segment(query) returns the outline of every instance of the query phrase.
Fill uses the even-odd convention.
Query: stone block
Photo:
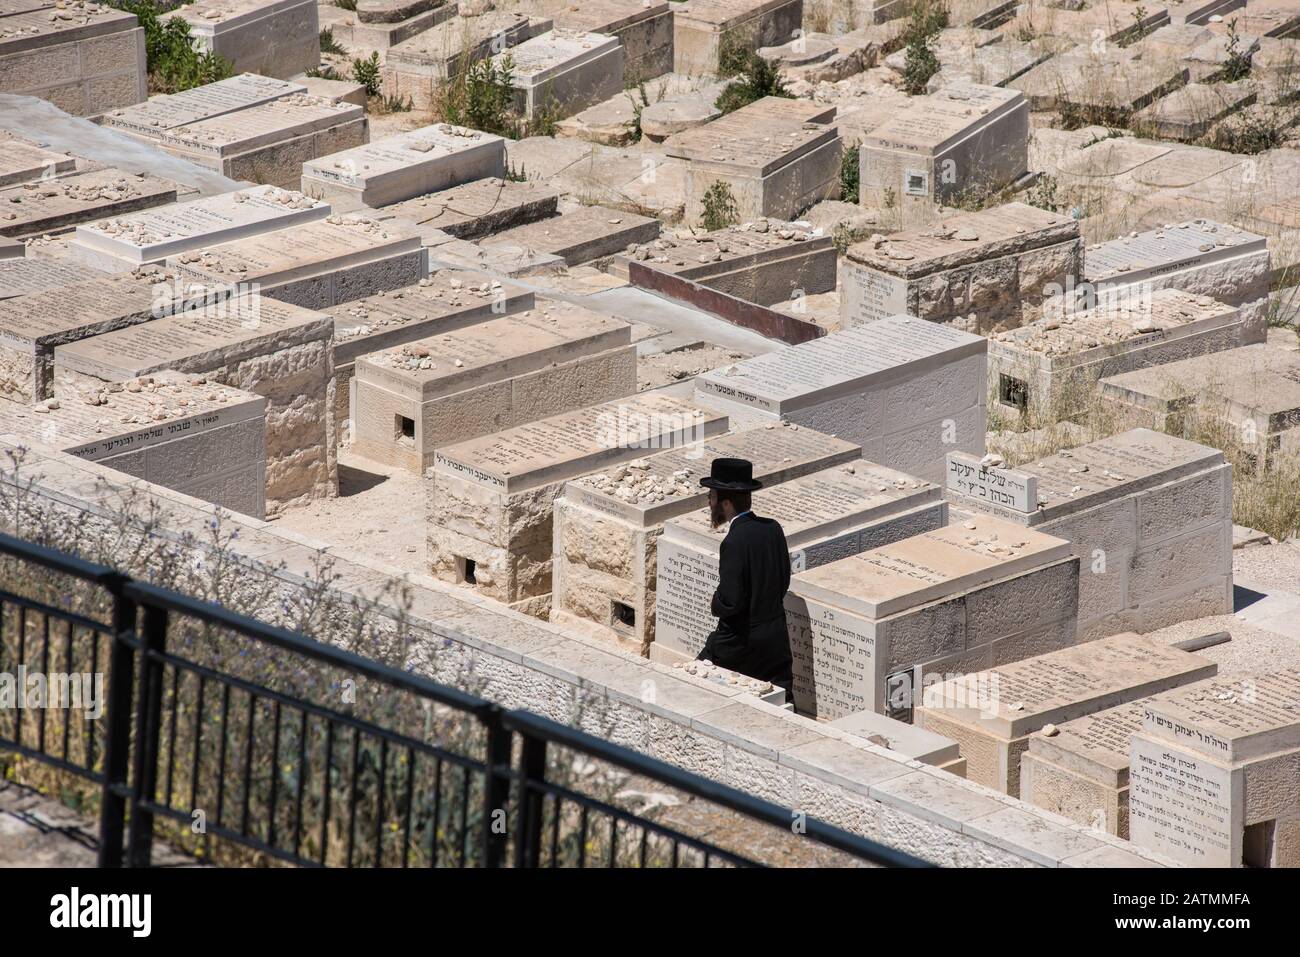
[[[1144,698],[1149,695],[1215,675],[1216,664],[1151,638],[1125,633],[1046,653],[987,670],[936,681],[925,687],[917,718],[922,727],[957,740],[967,760],[967,778],[1014,797],[1021,797],[1021,758],[1041,730]]]
[[[755,478],[772,487],[836,464],[851,462],[860,457],[860,449],[848,442],[795,426],[771,426],[743,430],[646,458],[640,467],[617,466],[570,482],[555,506],[554,529],[555,560],[553,618],[605,639],[626,641],[643,654],[654,638],[657,610],[657,544],[666,521],[700,509],[707,499],[707,491],[698,485],[699,476],[707,473],[711,460],[718,457],[744,457],[753,463]]]
[[[297,500],[337,494],[337,470],[335,450],[328,440],[333,433],[332,317],[256,295],[241,295],[167,315],[144,326],[135,325],[54,348],[55,395],[74,403],[81,396],[94,395],[115,384],[166,370],[205,375],[209,381],[253,392],[266,398],[266,506],[270,514]]]
[[[1135,286],[1124,287],[1125,295],[1104,295],[1104,304],[1059,313],[995,335],[989,343],[989,381],[990,403],[1012,421],[1028,415],[1031,421],[1058,421],[1078,418],[1095,400],[1101,378],[1229,349],[1241,344],[1249,336],[1238,309],[1205,296],[1168,288],[1151,291]]]
[[[617,38],[589,32],[557,28],[520,43],[505,53],[498,53],[494,59],[498,63],[509,57],[512,64],[512,81],[516,111],[529,118],[548,116],[556,120],[567,117],[617,94],[623,89],[626,51]]]
[[[985,512],[1068,540],[1079,561],[1079,636],[1092,637],[1094,626],[1124,614],[1130,626],[1151,631],[1139,620],[1143,604],[1158,603],[1160,627],[1178,621],[1231,612],[1231,469],[1219,451],[1141,427],[1016,467],[1015,473],[1035,479],[1037,504],[1030,513],[949,484],[946,496],[954,507]],[[1193,540],[1199,550],[1194,561],[1179,545]],[[1207,591],[1206,578],[1212,578],[1216,585]]]
[[[325,219],[170,257],[167,264],[183,278],[209,284],[236,282],[245,290],[311,309],[322,309],[416,283],[426,275],[425,254],[418,236],[400,227],[356,216],[329,215]]]
[[[642,395],[594,406],[518,426],[436,450],[429,492],[429,554],[434,576],[471,586],[488,597],[513,604],[550,595],[554,504],[567,480],[660,450],[701,441],[726,430],[728,417],[667,396]]]
[[[1018,531],[1009,524],[985,518],[936,528],[796,574],[785,603],[795,661],[795,700],[797,710],[834,718],[863,709],[911,720],[915,689],[953,672],[955,664],[991,659],[999,641],[1020,636],[1028,653],[1059,647],[1062,629],[1075,626],[1071,591],[1078,578],[1077,562],[1069,556],[1069,543],[1052,536]]]
[[[199,497],[225,508],[257,518],[265,516],[266,399],[236,388],[199,381],[202,377],[164,372],[125,384],[117,383],[95,396],[95,405],[82,401],[45,402],[27,409],[12,403],[0,403],[0,420],[5,430],[86,460],[92,461],[170,489]]]
[[[516,249],[560,257],[570,267],[610,257],[627,249],[629,245],[652,242],[659,234],[661,224],[657,219],[599,206],[583,206],[576,210],[501,231],[483,240],[484,248]]]
[[[870,208],[901,208],[904,225],[927,224],[938,217],[938,207],[964,205],[995,194],[1022,178],[1028,170],[1029,103],[1019,91],[958,81],[947,85],[934,94],[915,101],[911,110],[898,114],[871,132],[859,147],[861,203]]]
[[[1295,706],[1300,697],[1300,671],[1289,669],[1271,673],[1219,676],[1152,698],[1144,704],[1141,728],[1132,736],[1129,769],[1130,839],[1136,846],[1159,852],[1185,864],[1198,867],[1295,866],[1291,835],[1300,815],[1300,792],[1295,783],[1300,761],[1300,727]]]
[[[778,46],[791,40],[803,24],[803,0],[688,0],[674,6],[674,71],[685,74],[719,74],[720,58],[731,48],[755,51],[761,47]]]
[[[0,396],[23,403],[31,403],[52,397],[54,354],[57,347],[162,317],[196,304],[223,299],[229,290],[224,287],[181,283],[171,271],[157,268],[86,278],[86,273],[97,275],[93,270],[58,268],[63,261],[22,260],[17,262],[48,267],[52,276],[67,283],[9,298],[0,303]]]
[[[1062,288],[1072,287],[1082,266],[1083,250],[1077,221],[1016,202],[973,213],[958,213],[925,230],[907,230],[851,246],[846,254],[841,302],[841,321],[846,327],[872,323],[890,315],[905,314],[983,334],[1020,326],[1028,311]]]
[[[319,41],[320,25],[316,0],[199,0],[199,2],[177,8],[175,14],[190,23],[190,35],[196,47],[222,57],[230,62],[236,71],[254,73],[284,79],[320,66],[321,56]]]
[[[984,454],[985,339],[950,327],[900,315],[749,359],[696,377],[696,395],[703,401],[763,419],[784,419],[861,444],[868,459],[931,481],[939,481],[946,471],[944,456],[952,450]]]
[[[435,450],[528,422],[628,395],[635,391],[635,353],[629,324],[565,302],[544,301],[534,308],[357,357],[354,384],[355,408],[353,431],[355,452],[372,460],[422,473],[433,464]]]
[[[302,188],[308,195],[327,200],[338,210],[346,211],[386,205],[437,192],[487,177],[505,176],[505,141],[500,137],[445,123],[439,123],[406,132],[307,162],[303,165]]]
[[[25,238],[62,230],[90,221],[172,203],[177,199],[177,186],[174,182],[149,175],[132,174],[115,168],[100,167],[50,180],[21,183],[0,190],[0,207],[7,211],[0,219],[0,237]]]
[[[248,190],[216,195],[78,226],[69,250],[84,261],[110,272],[162,261],[171,256],[208,246],[322,219],[331,213],[330,205],[299,193],[270,186],[259,186]]]

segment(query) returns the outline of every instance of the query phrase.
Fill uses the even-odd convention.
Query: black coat
[[[733,520],[720,548],[720,582],[712,600],[712,612],[719,620],[718,626],[708,637],[699,658],[745,675],[774,683],[790,690],[792,661],[783,602],[790,582],[790,560],[786,540],[780,524],[774,520],[747,513]]]

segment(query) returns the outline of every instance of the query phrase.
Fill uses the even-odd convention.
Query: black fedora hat
[[[720,491],[748,492],[763,488],[762,483],[752,478],[752,463],[747,460],[735,458],[717,458],[712,461],[710,476],[700,479],[700,486]]]

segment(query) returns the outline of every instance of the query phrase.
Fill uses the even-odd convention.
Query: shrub
[[[322,54],[334,54],[341,55],[347,52],[334,38],[331,27],[320,30],[319,37],[320,49]]]
[[[721,229],[738,222],[739,217],[733,194],[730,188],[725,182],[715,181],[706,192],[702,200],[703,212],[701,221],[704,229],[710,231]]]
[[[485,132],[514,138],[518,131],[518,119],[513,115],[514,92],[512,87],[513,65],[510,56],[505,56],[499,65],[491,59],[478,60],[465,68],[455,69],[453,77],[439,89],[434,106],[434,113],[440,120],[456,125],[466,126]]]
[[[906,52],[903,82],[904,89],[910,95],[921,95],[925,93],[928,80],[940,71],[941,66],[933,48],[935,36],[949,23],[949,11],[943,3],[924,2],[913,6],[908,24],[903,33],[902,37]]]
[[[1276,116],[1252,114],[1239,119],[1219,124],[1206,138],[1206,144],[1212,148],[1237,154],[1256,154],[1282,146],[1285,140],[1283,129]]]
[[[845,202],[860,203],[860,161],[857,143],[855,143],[846,146],[842,155],[840,173],[841,197]]]
[[[179,17],[172,16],[163,21],[152,0],[109,0],[109,6],[135,15],[145,32],[147,65],[150,93],[174,93],[226,79],[234,74],[233,63],[215,54],[194,49],[188,22]]]
[[[777,68],[750,50],[736,47],[720,56],[720,65],[725,61],[728,69],[735,71],[722,74],[739,77],[724,89],[715,102],[715,107],[726,114],[768,96],[788,98],[793,97],[786,88]]]
[[[1240,39],[1237,29],[1237,20],[1234,18],[1228,22],[1226,50],[1227,56],[1221,75],[1221,79],[1226,82],[1233,82],[1245,78],[1251,71],[1251,60],[1240,48]]]
[[[379,96],[381,88],[381,82],[379,56],[378,51],[374,51],[369,59],[365,60],[357,58],[352,61],[352,79],[363,86],[368,97]]]

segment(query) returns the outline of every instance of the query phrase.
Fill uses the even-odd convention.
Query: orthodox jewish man
[[[711,610],[719,625],[708,637],[699,659],[779,686],[792,694],[792,660],[783,603],[790,581],[790,560],[784,532],[777,521],[755,515],[751,509],[751,493],[763,486],[752,478],[752,463],[744,459],[720,458],[713,460],[710,475],[699,482],[710,491],[708,499],[712,527],[731,523],[720,548],[720,582],[712,600]]]

